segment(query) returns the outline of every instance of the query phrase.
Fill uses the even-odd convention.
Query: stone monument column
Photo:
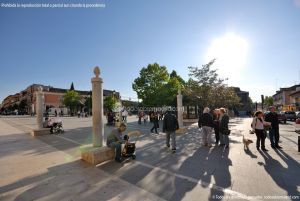
[[[38,90],[36,93],[36,106],[37,122],[37,127],[38,129],[42,129],[43,127],[43,115],[44,109],[43,111],[44,103],[44,97],[43,97],[44,95],[42,91],[44,89],[40,86],[39,85]]]
[[[182,98],[181,89],[178,90],[177,100],[177,104],[178,120],[179,128],[182,128],[183,126],[183,111],[182,102]]]
[[[99,77],[100,73],[100,71],[99,67],[95,67],[94,70],[95,78],[94,76],[91,80],[92,84],[92,105],[93,133],[93,147],[102,147],[103,145],[104,123],[103,125],[103,90],[102,86],[103,80]]]

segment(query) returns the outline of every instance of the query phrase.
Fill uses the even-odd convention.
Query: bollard
[[[298,152],[300,152],[300,136],[298,136]]]

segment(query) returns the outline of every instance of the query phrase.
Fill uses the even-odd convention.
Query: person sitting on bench
[[[121,123],[119,127],[111,131],[107,138],[107,146],[113,148],[115,148],[115,161],[120,162],[124,161],[121,155],[121,144],[125,142],[123,138],[122,132],[123,133],[126,129],[126,125],[123,123]]]

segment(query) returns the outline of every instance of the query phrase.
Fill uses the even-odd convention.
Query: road
[[[230,139],[230,149],[225,149],[214,146],[210,149],[201,145],[201,135],[196,125],[189,126],[187,133],[177,137],[178,150],[176,154],[171,154],[165,147],[165,136],[161,131],[159,135],[150,133],[151,123],[138,125],[135,117],[129,118],[127,131],[140,130],[143,135],[138,139],[136,154],[138,158],[134,161],[128,161],[121,164],[112,161],[93,167],[81,162],[79,146],[91,143],[92,123],[91,118],[77,118],[69,117],[63,118],[65,133],[61,135],[51,135],[32,138],[27,134],[35,125],[35,119],[30,117],[0,117],[1,144],[0,151],[2,155],[0,162],[0,171],[5,174],[0,182],[0,193],[4,200],[32,200],[32,196],[37,199],[44,200],[51,200],[61,198],[69,200],[176,200],[300,200],[300,164],[300,156],[297,145],[298,134],[294,132],[294,125],[290,122],[285,125],[280,125],[280,129],[282,150],[272,150],[267,139],[266,143],[267,153],[257,151],[254,144],[250,145],[250,151],[243,150],[242,135],[255,141],[255,135],[249,135],[251,118],[235,118],[230,121],[231,132]],[[56,184],[61,182],[66,183],[67,188],[62,188],[58,194],[54,189]],[[65,171],[70,177],[79,178],[77,183],[71,179],[62,177]],[[50,186],[49,191],[37,187],[37,185]],[[105,127],[105,134],[109,133],[113,127]],[[37,165],[40,169],[33,171],[33,165],[39,161]],[[36,184],[35,179],[31,180],[27,178],[38,178],[40,184]],[[107,183],[97,186],[104,178]],[[67,190],[79,188],[78,192]],[[16,159],[22,162],[13,163]],[[26,164],[25,159],[32,162]],[[48,175],[52,176],[57,179],[51,179]],[[42,168],[43,172],[36,174]],[[102,179],[96,180],[99,176],[100,174]],[[69,171],[70,167],[76,172]],[[113,186],[118,189],[109,188]]]

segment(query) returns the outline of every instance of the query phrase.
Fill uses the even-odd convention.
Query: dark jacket
[[[200,117],[198,121],[198,124],[199,128],[203,126],[214,127],[214,124],[212,115],[208,113],[203,113]]]
[[[220,121],[220,132],[223,133],[224,133],[229,130],[229,125],[228,127],[229,121],[229,116],[226,114],[224,114]]]
[[[266,122],[270,122],[271,124],[271,128],[274,129],[278,129],[279,127],[278,114],[274,112],[274,113],[272,112],[268,112],[270,113],[266,114],[265,119]]]
[[[170,113],[168,113],[164,116],[163,125],[163,132],[172,132],[176,131],[179,127],[178,122],[176,116]]]

